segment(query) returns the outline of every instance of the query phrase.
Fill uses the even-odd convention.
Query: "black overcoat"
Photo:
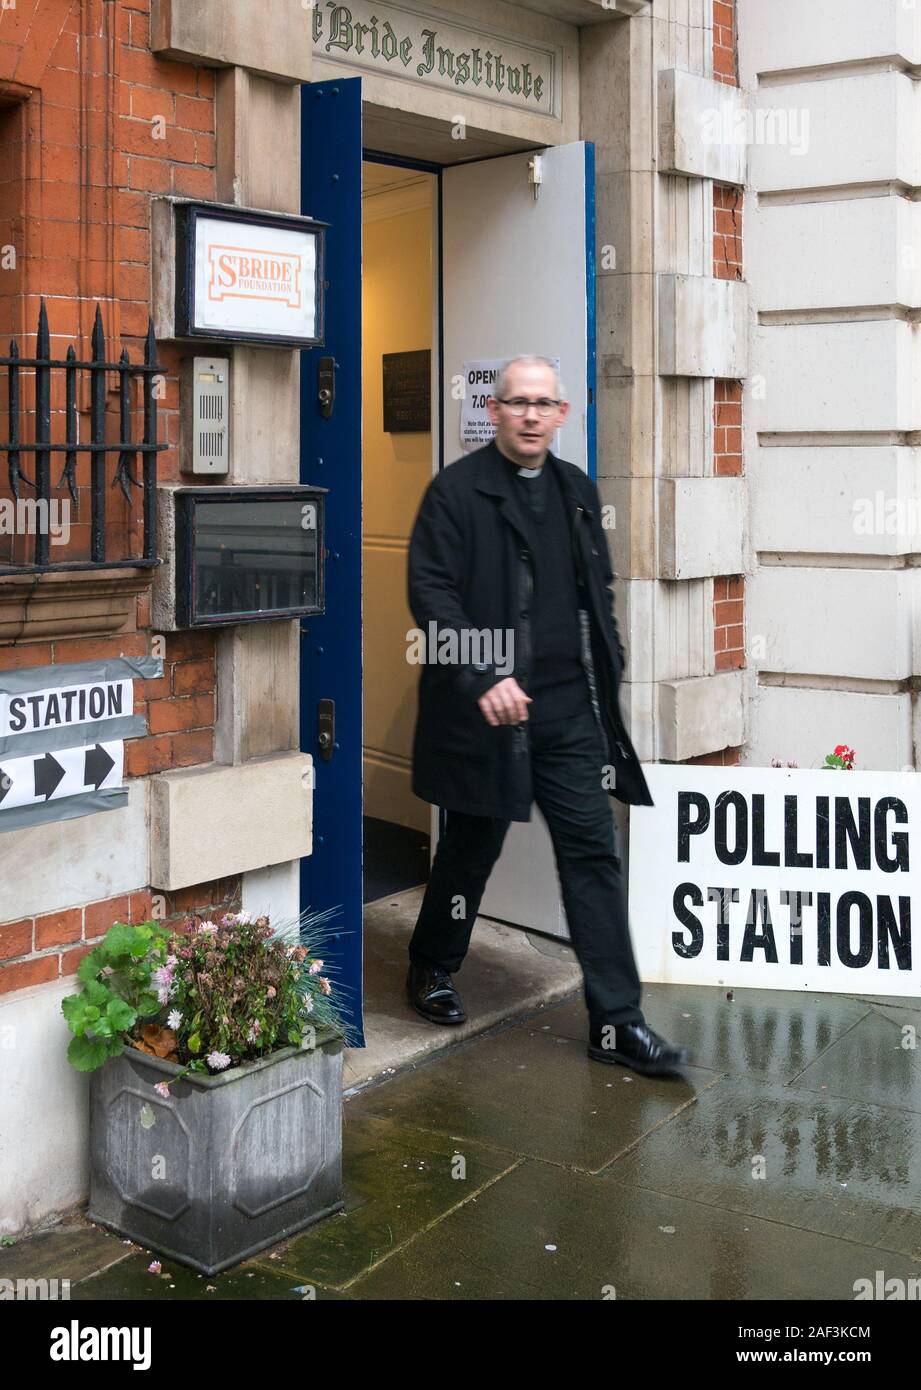
[[[442,655],[453,654],[461,660],[435,661],[436,644],[430,640],[421,673],[413,751],[413,790],[419,798],[453,811],[519,821],[530,820],[533,789],[526,727],[488,725],[477,703],[478,697],[510,671],[494,660],[488,661],[489,649],[469,640],[470,633],[514,633],[514,676],[527,693],[531,660],[530,599],[533,589],[531,545],[510,463],[491,443],[447,466],[428,485],[415,522],[409,546],[409,604],[417,626],[427,639],[437,633]],[[611,794],[626,803],[653,804],[647,783],[621,716],[618,694],[625,657],[613,610],[612,574],[597,488],[577,466],[548,454],[546,464],[558,476],[566,503],[580,593],[583,658],[597,716],[605,734],[613,776],[607,779]]]

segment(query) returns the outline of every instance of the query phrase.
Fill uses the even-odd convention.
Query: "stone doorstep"
[[[454,980],[469,1015],[466,1024],[437,1027],[415,1013],[407,1001],[405,983],[407,968],[406,946],[421,902],[422,888],[414,888],[365,905],[365,1048],[344,1050],[343,1094],[349,1096],[499,1027],[521,1022],[523,1018],[569,997],[581,987],[581,972],[569,944],[482,918],[477,920],[468,957]]]

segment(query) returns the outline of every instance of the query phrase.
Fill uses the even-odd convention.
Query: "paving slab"
[[[780,1084],[725,1078],[699,1095],[697,1101],[641,1140],[629,1153],[614,1160],[603,1174],[621,1184],[697,1200],[716,1210],[734,1211],[921,1259],[921,1116],[908,1111],[870,1105],[784,1087]]]
[[[635,1189],[527,1160],[350,1287],[354,1299],[515,1300],[780,1300],[853,1299],[856,1279],[873,1278],[881,1257],[876,1250],[848,1241],[712,1208],[688,1200]],[[901,1256],[885,1255],[886,1276],[914,1277],[919,1267]]]
[[[877,1005],[871,1008],[858,1023],[799,1074],[791,1084],[798,1089],[827,1090],[829,1094],[921,1113],[921,1012]]]
[[[136,1246],[82,1219],[74,1224],[62,1224],[27,1237],[9,1246],[0,1246],[0,1279],[68,1279],[73,1284],[90,1274],[125,1259]]]
[[[421,1128],[524,1156],[529,1156],[591,1172],[598,1170],[642,1136],[671,1118],[718,1078],[718,1073],[699,1068],[687,1068],[683,1076],[663,1079],[643,1078],[618,1066],[606,1066],[588,1059],[584,1042],[512,1027],[441,1056],[436,1062],[420,1066],[351,1099],[351,1114],[385,1117],[400,1125]]]
[[[297,1276],[296,1282],[314,1282],[341,1288],[391,1257],[397,1250],[462,1203],[477,1197],[489,1184],[519,1161],[516,1157],[464,1141],[462,1155],[449,1137],[414,1128],[405,1130],[392,1121],[354,1113],[354,1104],[346,1107],[344,1139],[345,1210],[293,1238],[275,1249],[278,1265]],[[256,1256],[255,1264],[265,1264],[265,1258]]]
[[[206,1276],[184,1267],[175,1261],[146,1252],[134,1255],[94,1277],[83,1280],[72,1289],[71,1301],[134,1301],[179,1302],[216,1300],[286,1300],[291,1301],[340,1299],[342,1295],[315,1285],[307,1286],[287,1271],[249,1261],[219,1275]],[[148,1265],[157,1258],[161,1259],[162,1273],[149,1273]]]
[[[871,1006],[848,996],[822,995],[800,992],[749,990],[728,991],[723,987],[653,984],[644,986],[643,1009],[651,1026],[672,1042],[693,1048],[695,1064],[712,1070],[749,1077],[792,1079],[841,1039],[872,1012]],[[585,1037],[584,1009],[576,999],[543,1009],[523,1026],[572,1038]]]
[[[565,997],[581,986],[581,972],[570,947],[553,942],[553,950],[542,949],[524,931],[480,918],[475,924],[469,954],[455,979],[469,1017],[465,1025],[435,1026],[415,1013],[406,1000],[407,948],[421,904],[422,886],[366,904],[364,911],[364,996],[366,1048],[345,1050],[343,1086],[346,1092],[483,1032],[498,1024]]]

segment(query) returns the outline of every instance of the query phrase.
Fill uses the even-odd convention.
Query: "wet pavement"
[[[72,1300],[299,1299],[719,1299],[852,1300],[857,1279],[921,1277],[921,1080],[916,1043],[921,1023],[921,1001],[787,993],[649,985],[644,1006],[653,1027],[695,1050],[695,1063],[676,1079],[649,1079],[586,1058],[584,1009],[579,995],[437,1054],[344,1102],[345,1210],[221,1276],[199,1276],[164,1258],[161,1275],[147,1273],[151,1256],[80,1219],[0,1250],[0,1276],[70,1278]]]

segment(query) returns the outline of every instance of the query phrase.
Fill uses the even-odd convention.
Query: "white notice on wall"
[[[471,452],[489,443],[495,435],[495,429],[490,420],[487,408],[487,400],[505,359],[479,359],[463,363],[464,395],[461,407],[460,440],[465,453]]]
[[[486,401],[492,392],[499,372],[507,358],[466,360],[463,365],[464,394],[461,407],[460,430],[460,441],[464,452],[469,453],[489,443],[495,435],[495,429],[489,417]],[[559,451],[559,430],[553,444],[554,453]],[[559,372],[560,363],[558,358],[551,358],[554,364]]]
[[[921,875],[921,777],[913,773],[649,765],[644,768],[655,806],[630,808],[629,902],[632,933],[641,978],[646,981],[917,997],[921,983]]]

